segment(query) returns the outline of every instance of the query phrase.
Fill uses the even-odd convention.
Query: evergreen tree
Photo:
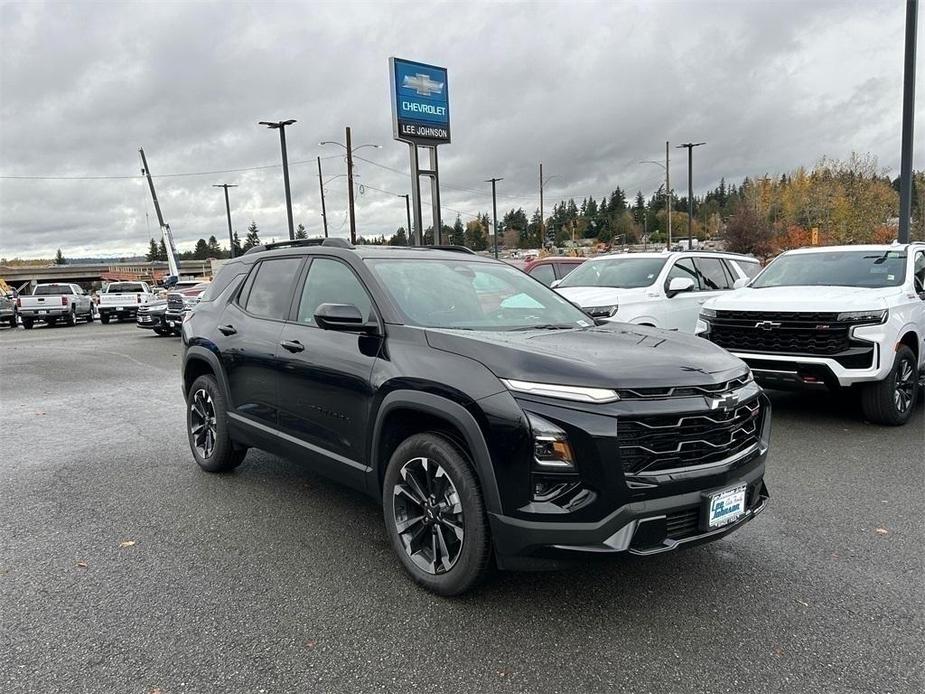
[[[234,251],[234,256],[237,257],[243,254],[243,249],[239,238],[238,231],[233,232],[232,244]]]
[[[154,238],[151,238],[150,241],[149,249],[146,255],[146,261],[151,262],[158,260],[158,252],[159,254],[157,243]]]
[[[165,242],[162,237],[158,245],[156,260],[166,262],[168,259],[168,255]]]
[[[465,234],[465,245],[469,248],[475,251],[483,251],[487,249],[488,243],[486,236],[486,230],[490,228],[490,222],[486,214],[485,217],[471,221],[466,225]]]
[[[259,231],[255,221],[252,221],[250,226],[249,226],[245,241],[243,245],[243,250],[245,252],[254,247],[260,245]]]
[[[295,232],[294,239],[307,239],[307,234],[304,225],[300,223],[297,228]]]
[[[451,245],[464,246],[466,241],[465,234],[465,229],[458,214],[449,236]]]
[[[222,249],[215,236],[211,235],[207,241],[208,251],[208,257],[217,258],[222,258],[224,255]]]
[[[197,242],[193,252],[193,258],[197,260],[206,260],[209,256],[209,246],[205,239],[200,238]]]
[[[57,265],[67,265],[67,260],[63,255],[61,249],[58,249],[55,258],[54,263]]]
[[[389,242],[389,245],[396,246],[408,246],[408,240],[406,231],[404,227],[399,227],[395,234],[392,237]]]

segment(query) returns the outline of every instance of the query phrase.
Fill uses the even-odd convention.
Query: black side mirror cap
[[[378,325],[374,323],[368,323],[356,305],[348,304],[325,303],[318,306],[313,317],[316,324],[324,330],[366,332],[364,333],[378,333]]]

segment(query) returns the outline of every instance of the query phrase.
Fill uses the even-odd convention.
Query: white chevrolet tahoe
[[[687,252],[633,253],[614,254],[590,259],[569,273],[564,279],[552,285],[559,293],[596,319],[645,325],[690,333],[694,332],[701,307],[707,300],[727,293],[735,287],[746,283],[761,270],[756,258],[736,254],[702,251]]]
[[[783,253],[765,268],[747,287],[706,303],[698,322],[697,333],[732,352],[750,366],[758,383],[773,389],[860,387],[864,414],[872,422],[898,426],[909,420],[918,396],[925,357],[925,243],[902,244],[807,248]]]

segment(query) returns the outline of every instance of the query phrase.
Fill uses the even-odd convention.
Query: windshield
[[[536,328],[570,328],[589,327],[594,324],[586,315],[562,297],[522,272],[506,264],[459,260],[409,258],[405,259],[371,259],[366,262],[411,324],[427,327],[497,331]]]
[[[757,288],[784,286],[837,286],[878,288],[902,285],[905,279],[906,252],[901,251],[823,251],[779,256],[751,283],[750,287]]]
[[[638,288],[650,286],[654,283],[666,261],[664,258],[642,258],[621,257],[591,261],[585,263],[569,273],[557,287],[578,287],[583,286],[625,288]]]

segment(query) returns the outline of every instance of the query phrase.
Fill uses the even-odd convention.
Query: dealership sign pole
[[[420,186],[420,176],[428,176],[431,182],[432,215],[435,244],[440,244],[442,233],[437,146],[450,142],[450,129],[447,69],[393,57],[389,59],[393,131],[394,139],[409,143],[412,181],[413,228],[410,232],[412,245],[423,245],[423,231]],[[426,149],[428,154],[428,168],[421,169],[419,153],[420,148]]]

